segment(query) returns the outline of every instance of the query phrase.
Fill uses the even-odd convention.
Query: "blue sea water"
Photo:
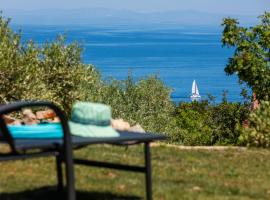
[[[18,26],[13,25],[15,29],[22,28],[23,40],[27,40],[31,39],[41,44],[45,41],[51,41],[55,39],[58,34],[66,34],[68,43],[75,40],[82,44],[84,49],[82,58],[85,63],[93,64],[101,71],[103,78],[114,77],[118,79],[125,79],[130,71],[136,80],[153,74],[157,75],[173,90],[172,94],[172,98],[175,102],[182,101],[190,101],[192,80],[196,79],[200,93],[204,99],[209,94],[216,96],[218,102],[220,101],[224,90],[228,91],[228,101],[241,101],[240,91],[241,89],[236,76],[226,76],[224,69],[229,58],[233,53],[232,49],[223,48],[220,41],[222,29],[219,27],[181,27],[173,28],[169,27],[165,28],[153,27],[132,27],[124,26],[120,27],[66,26],[46,26],[48,25],[36,26],[32,25]]]

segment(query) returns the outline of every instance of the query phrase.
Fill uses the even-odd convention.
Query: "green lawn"
[[[270,151],[261,149],[213,151],[205,150],[181,150],[173,148],[163,147],[152,147],[153,181],[153,185],[154,199],[166,200],[191,199],[233,199],[237,200],[246,199],[270,199]],[[60,198],[62,194],[57,193],[54,186],[56,183],[54,159],[51,158],[22,161],[0,163],[0,200],[6,200],[39,199],[49,199]],[[76,185],[79,199],[144,199],[144,177],[142,174],[85,167],[81,166],[76,168]],[[87,157],[95,159],[127,163],[143,163],[142,155],[143,151],[142,146],[125,148],[98,145],[76,151],[77,156]]]

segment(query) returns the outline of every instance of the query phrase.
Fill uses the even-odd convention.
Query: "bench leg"
[[[57,180],[58,184],[57,187],[58,191],[62,191],[63,189],[63,178],[62,165],[62,161],[60,155],[58,155],[54,158],[56,158],[56,164],[57,176]]]
[[[144,145],[145,162],[146,172],[145,170],[146,186],[146,199],[148,200],[152,200],[152,183],[151,160],[150,147],[150,143],[148,142],[147,141]]]
[[[66,147],[65,150],[65,166],[66,184],[67,200],[76,200],[75,184],[74,169],[73,164],[72,149],[70,148],[71,144],[67,145],[69,148]]]

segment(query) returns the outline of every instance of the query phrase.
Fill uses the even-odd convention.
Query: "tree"
[[[10,21],[3,18],[0,12],[0,104],[20,100],[46,100],[51,101],[59,105],[69,114],[72,104],[76,101],[98,101],[100,97],[100,92],[102,88],[102,83],[99,72],[91,65],[88,65],[81,62],[81,47],[75,42],[68,44],[65,43],[65,37],[59,37],[53,42],[43,44],[41,47],[32,41],[27,41],[23,43],[21,40],[21,33],[14,32],[9,26]]]
[[[61,107],[69,115],[74,101],[90,101],[108,104],[112,106],[113,114],[114,118],[123,118],[133,124],[139,123],[147,130],[155,132],[171,132],[168,125],[172,120],[175,107],[170,98],[171,91],[161,80],[156,77],[150,77],[134,82],[130,74],[124,81],[117,81],[105,82],[101,79],[101,75],[95,67],[91,65],[83,63],[81,56],[82,48],[77,42],[67,43],[64,37],[60,36],[54,41],[45,43],[38,45],[33,41],[29,41],[23,42],[21,39],[22,35],[13,31],[9,26],[9,21],[2,17],[0,12],[0,103],[7,103],[12,101],[27,100],[47,100],[55,103]]]
[[[224,27],[222,39],[223,46],[235,48],[234,56],[230,58],[225,70],[228,75],[237,74],[240,82],[244,82],[256,93],[259,100],[265,100],[269,99],[270,95],[270,13],[265,12],[262,16],[259,17],[260,21],[256,26],[248,28],[243,27],[239,26],[239,22],[235,19],[229,18],[224,19],[222,24]]]

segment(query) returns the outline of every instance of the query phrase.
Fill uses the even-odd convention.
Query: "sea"
[[[184,27],[174,26],[163,27],[155,26],[130,26],[126,25],[118,26],[80,26],[72,25],[66,26],[54,25],[12,25],[15,30],[22,30],[22,37],[23,41],[32,40],[40,44],[46,41],[54,41],[58,35],[63,34],[67,37],[67,43],[74,41],[79,42],[83,49],[82,60],[86,63],[93,64],[101,73],[104,80],[113,78],[121,80],[125,79],[130,71],[135,81],[145,78],[151,75],[156,75],[172,90],[171,99],[176,103],[182,101],[189,102],[190,100],[192,81],[196,80],[202,100],[210,94],[216,98],[216,102],[221,102],[223,91],[226,91],[228,100],[234,102],[243,100],[240,94],[241,88],[235,75],[229,77],[225,74],[224,69],[229,59],[234,54],[234,49],[223,47],[221,41],[222,27],[188,26]]]

